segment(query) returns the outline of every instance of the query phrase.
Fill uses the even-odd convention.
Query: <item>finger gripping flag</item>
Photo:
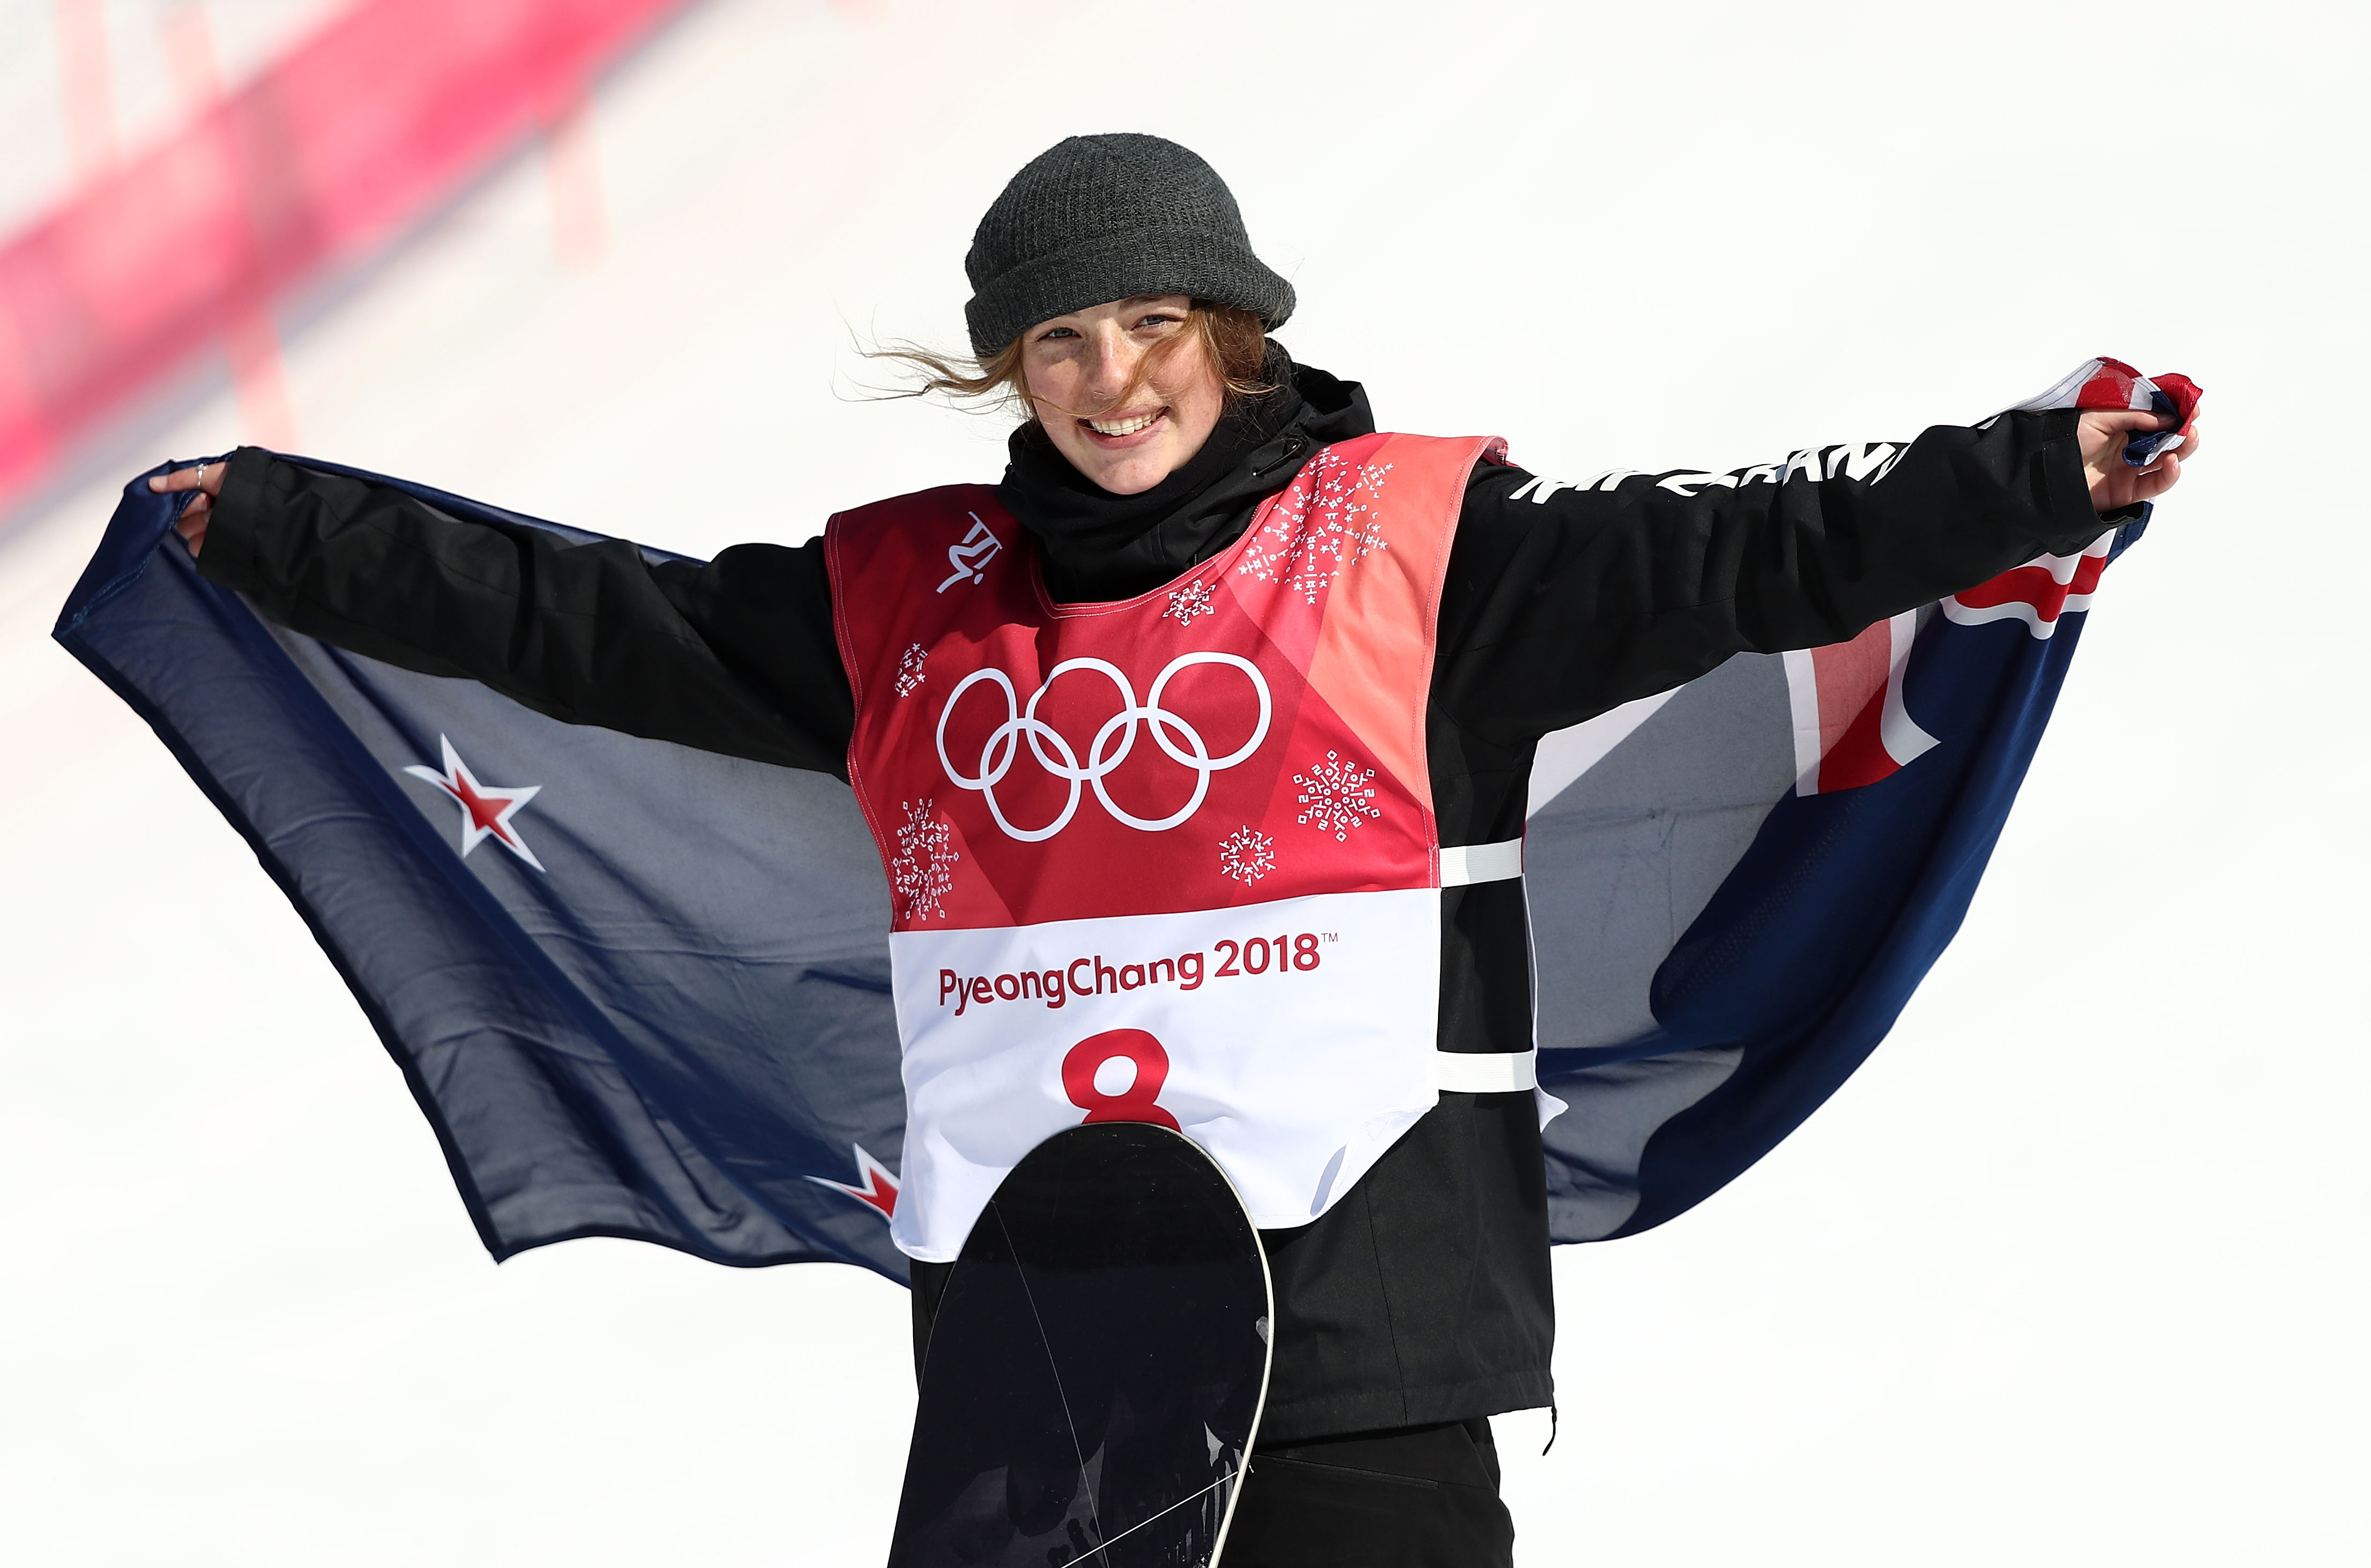
[[[2123,455],[2127,465],[2145,467],[2158,457],[2180,450],[2191,438],[2202,389],[2183,375],[2170,374],[2150,378],[2121,361],[2095,357],[2043,393],[2016,407],[2020,409],[2038,410],[2070,408],[2087,410],[2128,410],[2146,412],[2176,421],[2172,429],[2134,434],[2127,441]]]

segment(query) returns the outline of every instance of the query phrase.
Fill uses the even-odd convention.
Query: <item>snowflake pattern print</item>
[[[1248,885],[1263,878],[1276,864],[1273,839],[1245,824],[1218,846],[1222,876],[1239,880]]]
[[[1213,587],[1208,581],[1197,581],[1169,592],[1167,607],[1163,611],[1161,618],[1174,618],[1181,626],[1189,627],[1197,617],[1216,612],[1212,602]]]
[[[913,643],[901,656],[895,683],[895,694],[901,698],[909,695],[922,684],[924,679],[923,667],[927,651],[919,643]]]
[[[952,825],[933,813],[931,801],[926,798],[919,802],[903,802],[906,819],[895,831],[897,848],[890,866],[892,889],[908,919],[919,920],[945,917],[941,901],[952,890],[953,868],[960,855],[952,848]]]
[[[1263,581],[1279,581],[1312,605],[1347,567],[1387,547],[1375,502],[1393,464],[1371,467],[1337,455],[1330,449],[1324,451],[1296,477],[1241,558],[1236,570]]]
[[[1337,843],[1345,840],[1349,830],[1382,814],[1372,802],[1374,769],[1360,769],[1355,763],[1343,761],[1335,751],[1328,750],[1324,760],[1292,777],[1300,790],[1298,822],[1332,833]]]

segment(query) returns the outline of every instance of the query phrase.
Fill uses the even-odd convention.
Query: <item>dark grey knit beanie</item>
[[[1202,158],[1181,145],[1150,134],[1111,133],[1068,138],[1033,160],[1010,181],[979,224],[965,266],[976,292],[965,309],[974,352],[989,359],[1038,322],[1098,304],[1141,294],[1180,294],[1253,310],[1272,329],[1287,321],[1296,302],[1292,286],[1254,256],[1238,207],[1223,181]]]

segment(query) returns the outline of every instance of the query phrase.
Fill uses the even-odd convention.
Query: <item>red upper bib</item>
[[[986,486],[952,487],[894,499],[833,518],[827,539],[839,634],[857,704],[850,777],[890,870],[896,930],[985,927],[1224,907],[1313,894],[1438,886],[1437,852],[1423,734],[1439,595],[1467,472],[1489,443],[1377,434],[1326,447],[1259,512],[1236,545],[1154,593],[1126,602],[1057,606],[1045,594],[1035,545]]]

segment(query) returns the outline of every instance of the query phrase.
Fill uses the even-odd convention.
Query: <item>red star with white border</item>
[[[848,1184],[819,1176],[807,1176],[809,1181],[841,1193],[878,1211],[885,1220],[893,1217],[899,1193],[898,1177],[860,1145],[851,1145],[862,1184]]]
[[[479,783],[457,755],[449,740],[440,733],[444,770],[420,765],[405,767],[404,772],[434,785],[463,809],[460,852],[465,859],[479,844],[491,836],[539,872],[545,869],[513,824],[512,818],[539,792],[539,784],[504,789]]]

